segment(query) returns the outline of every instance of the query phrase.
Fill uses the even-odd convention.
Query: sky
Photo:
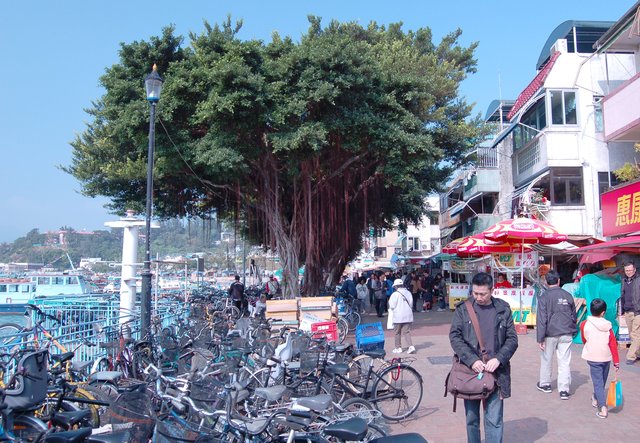
[[[599,0],[539,0],[535,2],[488,0],[435,1],[431,0],[368,0],[250,0],[156,0],[152,2],[129,0],[90,1],[84,0],[9,0],[2,3],[0,11],[0,151],[3,164],[0,181],[0,242],[12,241],[35,228],[43,232],[69,225],[77,230],[105,229],[104,222],[119,218],[104,209],[107,199],[82,197],[80,183],[57,167],[71,163],[72,149],[69,143],[86,129],[89,117],[84,110],[104,94],[98,80],[108,66],[118,63],[120,45],[160,35],[162,27],[173,24],[187,47],[189,32],[202,33],[204,19],[212,24],[222,22],[229,15],[244,22],[239,38],[269,40],[273,31],[298,39],[308,28],[307,15],[320,16],[326,24],[329,20],[356,21],[365,26],[371,21],[383,24],[402,22],[406,31],[429,26],[436,42],[457,28],[462,28],[461,45],[480,42],[476,52],[478,71],[463,82],[461,92],[474,107],[474,113],[484,115],[490,102],[500,97],[515,100],[535,75],[535,65],[543,45],[553,29],[565,20],[617,20],[635,3],[630,0],[603,2]]]

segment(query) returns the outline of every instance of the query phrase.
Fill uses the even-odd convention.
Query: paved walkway
[[[624,405],[619,411],[613,410],[605,420],[597,418],[590,402],[592,387],[587,364],[581,357],[581,345],[574,345],[571,365],[572,383],[570,401],[561,401],[554,381],[552,394],[545,394],[536,389],[539,367],[539,350],[536,343],[534,330],[530,329],[528,334],[519,336],[519,347],[512,361],[512,397],[505,401],[505,443],[544,442],[556,443],[595,442],[613,443],[633,440],[638,433],[638,420],[640,412],[640,363],[630,367],[624,363],[626,350],[620,349],[621,365],[620,376],[626,396]],[[450,368],[452,352],[448,339],[448,333],[452,312],[433,312],[416,314],[412,335],[417,351],[414,367],[422,374],[424,381],[424,394],[420,408],[411,418],[403,422],[390,425],[391,433],[418,432],[431,443],[457,443],[466,441],[466,434],[463,402],[459,400],[457,413],[452,412],[453,400],[450,395],[444,398],[444,381]],[[386,331],[386,349],[388,357],[393,347],[393,331]],[[379,320],[374,314],[363,317],[363,323],[370,323]],[[554,364],[554,377],[558,374]]]

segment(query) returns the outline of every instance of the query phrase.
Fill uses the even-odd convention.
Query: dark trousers
[[[593,385],[593,393],[599,408],[606,405],[606,384],[610,366],[610,362],[599,362],[587,361],[590,368],[590,373]]]
[[[418,293],[412,293],[413,303],[413,310],[415,311],[419,311],[418,307],[418,303],[419,299],[420,298]]]
[[[381,299],[376,298],[375,301],[376,310],[378,317],[382,317],[385,310],[386,302],[385,298],[379,298]]]

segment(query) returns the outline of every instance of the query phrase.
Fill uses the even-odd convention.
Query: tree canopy
[[[372,226],[416,223],[426,211],[424,196],[439,189],[479,138],[479,120],[470,118],[471,108],[459,94],[460,83],[476,69],[475,44],[463,48],[458,41],[462,31],[456,30],[435,44],[428,28],[405,32],[400,24],[383,25],[331,22],[324,27],[318,17],[309,17],[310,27],[298,42],[275,33],[269,43],[237,37],[241,24],[224,23],[213,27],[205,22],[203,33],[191,34],[188,48],[169,26],[160,37],[121,45],[120,62],[108,68],[100,80],[106,92],[87,112],[92,118],[85,131],[73,141],[73,163],[62,168],[80,181],[85,195],[110,197],[113,211],[144,208],[148,111],[141,82],[155,62],[165,82],[157,113],[162,127],[157,131],[154,173],[154,210],[157,217],[207,215],[212,209],[241,218],[253,238],[277,251],[283,261],[284,277],[292,293],[297,292],[297,269],[304,263],[306,288],[311,292],[322,285],[323,272],[340,273],[361,247],[362,233]]]

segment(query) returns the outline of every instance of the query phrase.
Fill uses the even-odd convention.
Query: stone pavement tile
[[[553,393],[547,394],[538,391],[535,386],[538,380],[539,366],[539,350],[535,341],[535,331],[530,329],[528,334],[519,336],[519,347],[512,361],[512,397],[505,401],[505,443],[531,442],[548,443],[602,442],[611,443],[626,441],[637,434],[637,417],[640,410],[640,397],[634,394],[640,390],[640,362],[633,366],[621,365],[620,377],[625,395],[625,403],[620,411],[611,411],[607,420],[598,419],[590,402],[592,387],[587,363],[580,357],[582,345],[573,345],[571,368],[572,377],[571,398],[567,401],[560,400],[557,390],[555,364],[552,385]],[[418,432],[431,443],[458,443],[466,441],[466,434],[463,401],[458,401],[457,413],[452,412],[453,400],[451,396],[444,397],[444,381],[449,370],[452,353],[448,339],[448,332],[452,314],[448,312],[416,313],[412,332],[413,343],[418,350],[413,365],[424,378],[424,394],[420,408],[412,417],[400,423],[389,423],[391,434],[407,432]],[[393,331],[385,331],[385,348],[390,358],[393,345]],[[442,357],[433,364],[427,357]],[[612,367],[610,381],[614,372]],[[404,358],[408,354],[399,354]],[[446,365],[437,363],[446,361]]]

